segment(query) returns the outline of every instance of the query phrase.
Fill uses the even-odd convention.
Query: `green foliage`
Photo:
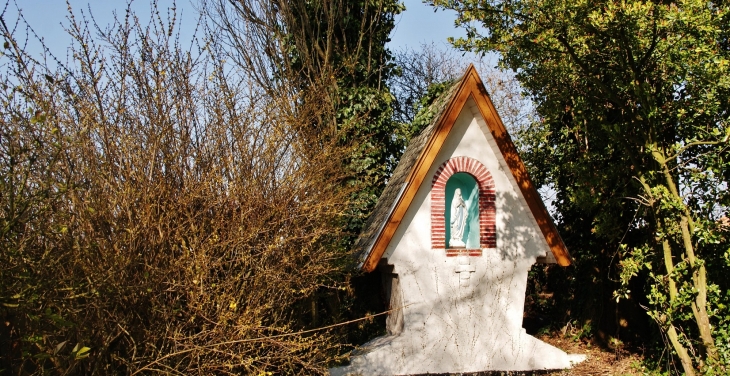
[[[284,48],[287,53],[278,69],[282,70],[282,75],[289,75],[301,91],[316,90],[327,90],[335,124],[324,118],[312,125],[324,131],[333,127],[345,131],[339,133],[342,143],[358,145],[347,164],[353,176],[346,184],[356,187],[353,202],[351,218],[345,225],[354,239],[381,193],[405,146],[403,139],[395,136],[400,125],[393,120],[393,97],[386,83],[394,73],[391,52],[384,46],[389,40],[389,35],[395,24],[395,16],[405,9],[397,0],[363,0],[342,2],[322,1],[294,1],[287,4],[292,13],[283,19],[282,27]],[[311,105],[305,102],[301,105]]]
[[[230,59],[254,74],[257,80],[263,82],[267,93],[273,96],[282,94],[290,97],[296,117],[309,113],[304,129],[349,150],[348,156],[339,162],[346,173],[337,189],[351,194],[347,203],[341,208],[346,214],[338,219],[338,226],[344,230],[330,250],[342,256],[350,255],[354,241],[384,188],[407,141],[400,137],[400,124],[393,120],[393,97],[386,83],[395,72],[390,51],[386,47],[388,37],[395,24],[395,16],[405,8],[397,0],[363,0],[349,1],[327,0],[262,0],[213,0],[217,5],[216,24],[229,31],[224,38],[235,48]],[[373,312],[370,308],[363,308],[354,298],[361,290],[349,275],[342,274],[322,276],[322,287],[305,301],[300,302],[301,319],[311,328],[362,317]],[[348,331],[341,329],[351,342],[362,343],[361,333],[378,332],[382,328],[359,328]],[[342,257],[339,261],[342,267],[352,267],[352,259]],[[330,288],[334,281],[349,286],[343,290]],[[369,292],[378,296],[378,285],[375,291]]]
[[[426,127],[431,123],[436,115],[437,108],[443,103],[437,103],[438,98],[442,102],[446,100],[442,95],[455,84],[452,80],[438,83],[434,83],[428,86],[425,92],[418,101],[414,108],[415,115],[413,120],[408,124],[402,124],[398,136],[403,144],[407,144],[408,140],[417,135]]]
[[[598,291],[618,290],[616,297],[649,303],[649,315],[666,334],[686,373],[691,374],[696,364],[718,374],[726,365],[727,355],[718,338],[728,330],[722,311],[728,303],[725,252],[728,248],[727,229],[719,225],[728,214],[730,111],[730,54],[728,43],[730,7],[727,3],[692,0],[671,3],[639,0],[625,1],[453,1],[431,0],[432,5],[455,9],[460,14],[456,22],[467,29],[467,38],[452,41],[457,47],[479,51],[498,51],[503,65],[517,72],[518,78],[537,106],[541,119],[522,134],[525,156],[538,184],[546,184],[556,191],[556,203],[561,231],[576,260],[578,279],[595,278],[590,285],[602,287]],[[580,295],[579,285],[572,292]]]
[[[344,161],[351,176],[343,182],[343,187],[355,188],[349,218],[344,224],[351,236],[342,239],[341,250],[347,252],[383,189],[387,180],[404,148],[403,141],[395,136],[400,125],[393,120],[392,103],[394,99],[386,83],[396,71],[390,51],[385,46],[395,25],[395,16],[404,10],[404,6],[396,0],[359,0],[353,1],[319,0],[312,1],[302,0],[283,1],[279,0],[209,0],[216,5],[215,25],[227,31],[224,38],[235,49],[228,54],[232,61],[254,74],[256,80],[261,82],[269,95],[287,94],[295,105],[295,111],[304,113],[316,108],[318,113],[310,118],[309,130],[337,139],[340,144],[355,147],[348,161]]]

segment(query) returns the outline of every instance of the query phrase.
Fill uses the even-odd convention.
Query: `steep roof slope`
[[[557,230],[536,189],[530,179],[513,143],[495,109],[484,86],[472,64],[467,70],[462,78],[432,104],[429,110],[435,114],[431,123],[417,136],[412,139],[377,203],[355,246],[355,251],[358,256],[359,267],[368,272],[374,270],[407,210],[465,104],[470,97],[474,100],[514,177],[558,264],[568,266],[571,262],[570,256]]]

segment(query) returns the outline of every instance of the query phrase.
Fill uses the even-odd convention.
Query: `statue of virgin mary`
[[[456,188],[454,194],[451,204],[450,233],[449,247],[454,248],[463,248],[466,246],[463,240],[464,231],[468,214],[464,199],[463,199],[460,188]]]

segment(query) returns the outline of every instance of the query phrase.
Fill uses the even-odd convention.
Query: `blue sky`
[[[450,36],[457,37],[465,36],[465,32],[461,29],[454,26],[454,21],[456,18],[456,13],[452,11],[447,11],[439,10],[434,13],[434,8],[422,3],[420,0],[407,0],[403,2],[406,6],[406,11],[402,13],[397,21],[397,25],[391,36],[391,48],[396,49],[405,47],[416,48],[422,43],[429,43],[433,42],[446,45],[446,38]]]
[[[397,25],[391,36],[390,49],[395,50],[406,48],[418,48],[421,44],[434,42],[446,47],[446,38],[450,36],[465,36],[463,30],[454,27],[455,11],[437,11],[418,0],[404,0],[407,10],[397,17]],[[43,37],[51,52],[60,57],[65,56],[65,50],[70,41],[62,26],[68,24],[66,4],[64,0],[16,0],[26,19],[39,36]],[[112,23],[114,10],[122,17],[127,3],[123,0],[70,0],[71,5],[78,17],[81,11],[88,15],[89,8],[101,25]],[[198,16],[191,0],[180,0],[177,3],[178,19],[181,23],[184,38],[186,30],[191,33]],[[141,18],[149,17],[149,0],[134,0],[133,7]],[[14,21],[17,14],[14,4],[10,4],[4,19],[10,24]],[[160,9],[165,9],[173,4],[173,0],[159,0]],[[31,44],[31,49],[40,51],[39,45]]]

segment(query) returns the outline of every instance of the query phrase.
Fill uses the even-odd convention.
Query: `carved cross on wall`
[[[457,273],[459,273],[459,282],[460,286],[465,287],[469,285],[469,281],[472,273],[476,272],[476,267],[473,265],[469,265],[469,256],[458,256],[458,265],[455,271]]]

